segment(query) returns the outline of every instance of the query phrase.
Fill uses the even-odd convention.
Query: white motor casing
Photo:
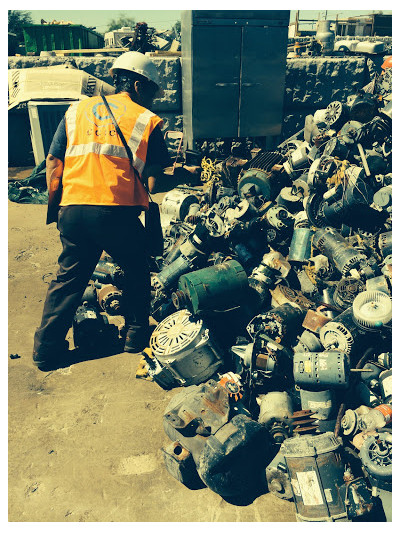
[[[170,216],[172,220],[179,221],[183,221],[189,212],[189,209],[192,204],[198,204],[199,202],[197,196],[186,191],[178,189],[173,189],[166,194],[163,199],[161,206],[161,210],[164,215]]]
[[[223,360],[219,349],[210,335],[210,331],[201,319],[196,319],[188,310],[184,309],[172,314],[163,320],[155,329],[150,339],[150,347],[153,355],[161,365],[169,370],[179,384],[184,386],[195,385],[204,382],[211,377],[222,364]]]
[[[293,410],[291,398],[287,392],[274,391],[262,396],[260,403],[260,413],[257,421],[262,424],[267,425],[274,420],[287,420],[293,415]]]

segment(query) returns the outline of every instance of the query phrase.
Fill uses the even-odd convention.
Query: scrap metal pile
[[[162,448],[168,472],[189,488],[208,487],[229,501],[243,501],[265,477],[270,491],[279,498],[294,499],[298,521],[356,520],[383,505],[389,515],[392,473],[392,383],[391,342],[392,239],[391,94],[358,93],[343,103],[337,101],[307,117],[301,139],[290,138],[273,151],[254,150],[248,160],[232,156],[221,162],[203,161],[205,185],[196,187],[178,187],[165,195],[161,212],[166,219],[164,256],[152,260],[152,317],[158,322],[142,359],[149,377],[165,389],[183,387],[171,400],[162,419],[170,443]],[[104,262],[96,268],[97,293],[104,311],[117,314],[122,295],[119,283],[124,276],[116,264]]]

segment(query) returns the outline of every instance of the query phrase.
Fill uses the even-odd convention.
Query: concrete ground
[[[232,505],[207,488],[191,491],[171,477],[165,469],[160,449],[168,440],[162,427],[162,415],[170,399],[176,394],[177,390],[165,391],[155,383],[137,379],[135,375],[140,356],[126,353],[80,363],[52,372],[42,373],[33,366],[31,356],[34,331],[39,324],[48,283],[57,270],[57,260],[61,247],[55,225],[45,226],[46,206],[9,203],[9,355],[18,354],[19,358],[9,359],[9,522],[243,522],[295,522],[294,504],[279,499],[270,494],[264,494],[245,507]],[[12,177],[22,177],[31,174],[28,168],[25,173],[11,172]]]

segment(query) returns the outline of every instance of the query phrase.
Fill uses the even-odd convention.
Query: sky
[[[53,20],[61,20],[70,21],[76,24],[82,24],[89,27],[96,27],[96,31],[103,33],[108,30],[108,24],[112,19],[116,19],[121,14],[134,18],[136,22],[144,21],[159,30],[170,29],[180,17],[181,9],[167,10],[163,9],[141,10],[124,9],[124,0],[120,0],[117,10],[103,10],[99,9],[85,10],[63,10],[51,9],[37,10],[38,5],[47,2],[34,2],[35,9],[28,9],[32,14],[34,22],[40,24],[41,18],[49,22]],[[233,0],[229,3],[218,1],[209,6],[206,1],[197,6],[195,2],[176,2],[163,0],[163,2],[152,1],[148,3],[153,7],[157,5],[174,7],[177,3],[183,9],[192,9],[196,8],[203,9],[217,9],[239,8]],[[356,10],[347,10],[338,8],[337,10],[328,10],[328,19],[334,20],[338,12],[340,18],[371,13],[374,9],[365,9],[366,2],[362,2],[364,9]],[[325,18],[325,10],[315,10],[305,9],[300,11],[300,19],[304,18],[309,19]],[[299,7],[298,3],[291,6],[283,2],[282,8]],[[260,6],[260,2],[256,2],[256,7],[268,8],[269,6],[264,4]],[[295,10],[291,9],[291,22],[295,17]],[[370,7],[379,8],[378,1]],[[356,7],[358,3],[353,0],[352,5]],[[391,10],[385,10],[384,14],[390,14]],[[305,8],[311,3],[303,2]],[[132,6],[132,1],[125,5]],[[72,8],[73,1],[68,3]],[[109,7],[109,3],[103,4]],[[244,7],[242,2],[240,8]]]

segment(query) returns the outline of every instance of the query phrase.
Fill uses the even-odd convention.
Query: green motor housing
[[[248,294],[249,287],[247,275],[240,263],[235,260],[229,260],[220,264],[198,270],[181,276],[178,283],[178,289],[172,296],[172,301],[177,309],[188,308],[194,315],[205,311],[224,311],[241,305]]]

